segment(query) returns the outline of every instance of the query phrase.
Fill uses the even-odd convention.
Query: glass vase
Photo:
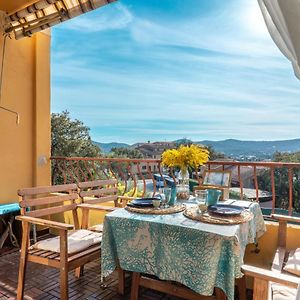
[[[177,201],[186,201],[188,200],[190,195],[189,188],[189,174],[187,169],[186,168],[182,168],[178,177],[178,181],[179,183],[176,187],[177,193],[176,191]]]

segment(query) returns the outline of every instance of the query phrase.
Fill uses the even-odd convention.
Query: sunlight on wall
[[[0,156],[0,180],[1,184],[0,193],[0,203],[17,202],[17,191],[19,188],[50,184],[50,163],[49,161],[50,153],[50,34],[40,33],[31,38],[27,38],[17,41],[13,39],[8,39],[4,64],[4,72],[1,105],[11,109],[20,113],[20,123],[17,127],[15,116],[2,110],[0,112],[0,135],[1,139]],[[3,40],[3,36],[0,39],[0,48],[2,52]],[[45,158],[41,164],[41,157]]]

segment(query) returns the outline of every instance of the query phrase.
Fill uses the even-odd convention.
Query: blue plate
[[[153,207],[152,200],[156,200],[158,199],[159,201],[159,198],[138,198],[136,199],[135,199],[126,205],[133,207],[140,208],[150,207]]]
[[[224,204],[218,204],[210,206],[209,205],[208,210],[209,212],[217,215],[228,216],[236,216],[241,214],[244,210],[244,208],[239,206]]]

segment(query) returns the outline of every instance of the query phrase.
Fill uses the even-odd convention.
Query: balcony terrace
[[[267,231],[256,245],[249,245],[246,250],[244,262],[269,269],[276,247],[276,239],[278,224],[269,217],[273,213],[279,212],[290,215],[297,215],[298,209],[297,205],[298,199],[294,189],[297,183],[300,164],[294,163],[258,162],[210,161],[206,167],[193,172],[196,186],[202,182],[201,176],[204,169],[229,170],[235,168],[238,178],[235,182],[240,192],[239,197],[245,199],[244,191],[245,187],[243,181],[243,168],[252,169],[252,180],[255,199],[249,199],[255,202],[260,200],[260,188],[258,179],[262,170],[269,181],[272,198],[270,208],[263,211],[265,216]],[[166,187],[169,183],[162,175],[167,172],[176,185],[175,169],[166,170],[162,168],[160,160],[142,159],[130,159],[108,158],[52,157],[53,184],[62,184],[83,182],[91,180],[114,178],[119,181],[119,194],[129,196],[140,196],[153,195],[162,183]],[[107,287],[101,287],[100,264],[99,260],[89,263],[86,268],[84,276],[78,279],[72,274],[69,278],[70,292],[69,299],[130,299],[130,279],[126,278],[126,291],[125,296],[118,296],[117,291],[118,274],[114,273],[106,280]],[[51,269],[47,267],[29,263],[25,292],[25,299],[59,299],[59,270]],[[1,283],[0,292],[0,299],[14,299],[16,292],[19,252],[16,250],[0,255],[0,279]],[[140,293],[139,299],[178,299],[144,288]],[[289,233],[288,246],[294,248],[298,246],[297,237],[299,230],[298,226],[292,225],[288,228]],[[285,172],[286,184],[287,191],[282,195],[277,193],[278,185],[277,177],[280,172]],[[99,222],[99,214],[93,214],[94,222]],[[284,204],[280,202],[281,196],[285,199]],[[248,290],[249,298],[251,300],[251,290]],[[160,183],[156,180],[161,175]],[[102,212],[102,221],[104,216]]]
[[[49,27],[115,1],[90,0],[84,1],[54,0],[18,0],[12,1],[0,0],[2,32],[4,37],[1,41],[2,50],[1,89],[1,121],[0,132],[2,144],[0,148],[1,168],[0,181],[2,185],[0,192],[0,204],[11,204],[17,201],[16,190],[26,187],[49,186],[52,178],[52,185],[76,183],[112,178],[117,179],[118,194],[128,197],[142,197],[155,194],[158,188],[172,184],[177,185],[176,173],[174,169],[164,170],[159,159],[126,159],[66,157],[49,157],[51,152],[50,93],[50,56],[51,34]],[[300,247],[299,234],[300,227],[294,224],[293,216],[299,216],[300,208],[300,163],[211,161],[204,168],[195,170],[191,175],[194,185],[201,185],[203,170],[230,170],[235,177],[231,184],[236,188],[229,196],[260,203],[262,209],[267,230],[258,240],[254,237],[246,249],[225,253],[221,258],[225,258],[225,269],[232,261],[232,252],[238,257],[244,253],[244,263],[270,270],[277,245],[290,249]],[[71,271],[69,278],[66,274],[69,255],[65,228],[71,229],[71,214],[67,215],[63,203],[55,212],[60,212],[59,220],[67,221],[63,230],[60,226],[60,249],[65,250],[55,252],[54,263],[57,269],[28,262],[24,299],[135,299],[145,300],[158,299],[180,299],[142,287],[139,293],[134,289],[127,273],[125,280],[125,295],[120,297],[118,284],[123,279],[115,272],[107,278],[104,287],[101,282],[100,261],[100,241],[97,245],[99,252],[93,253],[96,260],[86,263],[83,276],[77,279]],[[293,63],[296,75],[300,78],[298,53],[300,49],[294,49],[299,43],[289,40],[299,36],[296,31],[299,18],[295,12],[299,11],[296,1],[281,1],[280,7],[281,13],[269,16],[279,9],[278,5],[269,12],[263,1],[259,1],[266,19],[273,22],[267,25],[276,36],[276,40],[282,33],[286,33],[281,47]],[[30,227],[23,221],[23,239],[25,245],[20,260],[20,251],[16,248],[0,252],[0,300],[14,299],[17,297],[18,267],[26,264],[27,238],[30,233]],[[235,275],[242,275],[240,262],[237,258],[238,272],[226,269],[233,279],[229,284],[233,291],[230,299],[246,300],[241,293],[234,293]],[[54,233],[47,226],[42,227],[33,227],[41,240]],[[71,206],[73,215],[76,215],[79,199],[79,187],[75,186]],[[44,209],[41,215],[46,216],[45,223],[59,226],[58,222],[52,222],[45,213],[52,209],[52,204],[59,202],[52,196],[51,203],[45,203],[50,206]],[[105,213],[94,212],[90,214],[91,222],[96,224],[103,221]],[[226,299],[227,297],[216,284],[213,299]],[[267,276],[254,284],[254,288],[262,284],[261,292],[267,289]],[[34,219],[34,209],[30,212],[29,205],[25,203],[21,208],[23,215],[27,213]],[[288,214],[288,219],[278,222],[272,213]],[[47,262],[49,251],[43,250],[33,250],[43,255],[47,252],[43,262]],[[248,299],[252,298],[252,282],[248,281]],[[209,263],[203,274],[209,277],[212,273]],[[266,300],[266,297],[254,293],[254,300]],[[68,189],[64,194],[57,196],[69,200],[70,193]],[[284,284],[289,280],[277,272],[277,276]],[[14,228],[20,238],[21,227],[20,223]],[[265,193],[270,198],[267,205],[261,195]],[[81,271],[74,262],[72,270]],[[138,284],[140,279],[136,276],[132,282]],[[28,202],[37,205],[35,197]],[[198,229],[198,237],[204,236],[202,231]],[[199,253],[199,243],[194,247]],[[78,219],[75,228],[80,229]],[[199,299],[197,295],[187,299]],[[178,291],[177,287],[172,290],[173,294]],[[254,276],[249,269],[247,275]],[[252,190],[252,197],[246,192]],[[217,283],[218,276],[212,279]],[[298,286],[292,281],[291,286]],[[66,291],[69,285],[69,296]],[[8,39],[14,35],[16,39]],[[168,173],[169,180],[164,177]],[[19,299],[23,298],[19,291]],[[187,226],[187,231],[193,231]]]

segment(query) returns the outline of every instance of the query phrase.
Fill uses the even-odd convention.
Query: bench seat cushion
[[[94,225],[88,228],[88,230],[98,232],[103,232],[103,224],[96,224],[98,225]]]
[[[287,287],[279,284],[272,284],[272,300],[296,300],[296,298],[297,290],[292,288]]]
[[[300,248],[295,249],[297,250],[290,251],[289,256],[284,268],[282,269],[284,270],[295,275],[300,276]]]
[[[79,252],[90,247],[91,246],[99,243],[100,245],[102,238],[102,233],[82,229],[73,231],[68,233],[68,254]],[[60,236],[55,237],[46,239],[38,242],[31,247],[35,249],[51,251],[55,252],[60,253]]]

